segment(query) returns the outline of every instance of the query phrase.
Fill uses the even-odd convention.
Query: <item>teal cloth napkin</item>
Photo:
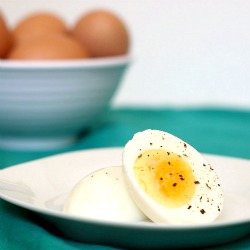
[[[0,150],[0,169],[31,160],[60,153],[82,149],[122,146],[132,137],[134,133],[150,128],[162,130],[169,132],[183,139],[193,146],[201,152],[245,158],[250,159],[250,112],[237,110],[200,108],[201,109],[174,109],[122,109],[110,110],[100,122],[83,134],[76,144],[69,147],[58,150],[48,151],[28,151]],[[91,245],[73,241],[65,238],[58,234],[43,221],[28,211],[8,203],[0,199],[0,249],[6,250],[11,249],[58,249],[62,250],[85,249],[116,249],[109,246]],[[250,249],[250,235],[232,243],[208,249],[227,249],[231,250],[240,249],[245,250]]]

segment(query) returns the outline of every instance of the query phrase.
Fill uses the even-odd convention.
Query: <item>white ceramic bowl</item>
[[[31,149],[48,149],[62,147],[70,144],[74,142],[79,132],[92,125],[108,106],[130,61],[129,56],[121,56],[98,59],[91,59],[67,61],[34,62],[28,61],[0,61],[0,147]]]

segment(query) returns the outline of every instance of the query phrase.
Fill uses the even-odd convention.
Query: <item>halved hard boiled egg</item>
[[[145,214],[152,221],[160,223],[164,222],[173,223],[188,223],[190,224],[205,223],[214,221],[222,211],[223,201],[223,191],[218,177],[214,170],[198,151],[182,140],[166,132],[155,130],[147,130],[135,134],[133,138],[126,144],[123,154],[123,169],[126,182],[130,193],[137,205]]]
[[[133,222],[142,221],[146,219],[145,215],[141,211],[135,204],[131,198],[123,178],[122,167],[109,167],[98,170],[83,178],[72,190],[66,200],[64,207],[64,212],[87,219],[94,219],[107,221],[128,222]]]

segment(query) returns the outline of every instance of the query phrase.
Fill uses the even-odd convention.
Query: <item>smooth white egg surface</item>
[[[182,223],[195,224],[211,222],[215,220],[222,211],[223,201],[223,192],[220,184],[219,179],[211,165],[207,162],[199,152],[187,143],[177,137],[165,132],[156,130],[145,130],[145,131],[137,133],[134,136],[125,146],[123,154],[123,170],[126,182],[132,197],[139,207],[152,221],[160,223],[168,222],[169,223]]]
[[[94,172],[81,180],[73,189],[70,193],[64,205],[64,212],[89,219],[95,219],[108,221],[131,222],[141,221],[146,219],[145,215],[141,211],[135,204],[128,192],[126,184],[125,184],[121,167],[110,167],[108,168],[104,168]]]

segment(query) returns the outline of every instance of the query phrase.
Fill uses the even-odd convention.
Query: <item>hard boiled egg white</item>
[[[83,179],[73,188],[66,201],[64,207],[64,211],[71,214],[82,217],[82,218],[103,220],[107,221],[130,222],[140,221],[145,220],[145,216],[135,204],[128,193],[126,185],[124,181],[121,167],[111,167],[107,168],[101,169],[89,175]]]
[[[152,221],[160,223],[164,222],[175,223],[188,223],[190,224],[205,223],[214,221],[222,211],[223,201],[223,192],[217,175],[214,170],[198,151],[187,143],[176,137],[166,132],[155,130],[147,130],[138,133],[126,144],[123,154],[123,168],[126,182],[132,197],[140,208]]]

